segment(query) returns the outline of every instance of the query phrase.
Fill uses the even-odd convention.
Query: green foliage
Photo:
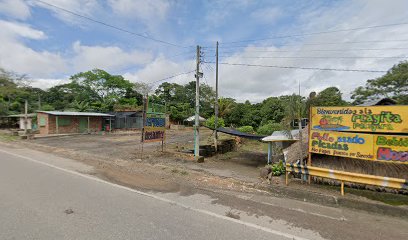
[[[251,134],[255,133],[254,128],[251,126],[243,126],[236,129],[238,130],[238,131]]]
[[[318,93],[316,97],[310,100],[310,105],[315,106],[344,106],[348,105],[347,102],[342,99],[342,94],[340,90],[336,87],[329,87]]]
[[[400,104],[408,104],[408,61],[403,61],[398,64],[393,66],[386,74],[378,78],[367,80],[366,86],[356,88],[352,93],[351,99],[354,99],[354,104],[360,104],[369,99],[374,99],[387,97],[396,100]]]
[[[260,135],[270,135],[275,131],[283,130],[282,129],[282,125],[278,123],[275,123],[271,121],[263,125],[258,128],[257,133]]]
[[[193,114],[194,110],[190,105],[189,103],[177,103],[169,107],[170,111],[170,117],[172,120],[181,122],[185,119],[189,117]]]
[[[205,125],[210,128],[214,129],[215,127],[215,116],[211,116],[210,118],[206,120]],[[223,118],[218,118],[218,121],[217,128],[221,127],[225,127],[225,123]]]
[[[279,161],[279,163],[275,163],[270,165],[265,166],[271,169],[273,177],[274,176],[279,176],[285,174],[286,170],[285,165],[284,167],[283,161]]]

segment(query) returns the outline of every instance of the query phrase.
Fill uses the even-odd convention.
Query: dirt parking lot
[[[86,158],[92,156],[104,161],[113,163],[122,162],[128,162],[145,163],[151,165],[164,165],[170,167],[202,172],[225,178],[235,178],[243,181],[255,183],[259,182],[259,168],[265,165],[267,154],[264,144],[254,141],[247,141],[243,144],[237,146],[237,151],[217,155],[206,159],[204,163],[196,163],[193,159],[193,155],[187,152],[193,149],[194,134],[192,128],[188,128],[184,130],[170,130],[166,132],[166,140],[164,150],[162,153],[161,143],[148,143],[140,144],[141,132],[120,132],[103,135],[79,135],[36,139],[31,142],[36,149],[41,150],[51,148],[57,152],[74,155],[78,158]],[[200,144],[205,145],[213,142],[212,131],[208,129],[202,128],[201,131]],[[228,135],[220,134],[220,139],[234,138]]]

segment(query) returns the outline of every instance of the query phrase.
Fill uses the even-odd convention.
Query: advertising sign
[[[403,162],[408,163],[408,136],[383,135],[374,135],[374,152],[376,155],[376,159],[384,161]]]
[[[345,157],[362,159],[369,160],[374,160],[375,156],[373,150],[373,136],[368,134],[360,134],[340,132],[322,131],[318,131],[312,130],[310,133],[310,138],[309,151],[313,153],[324,154],[328,155]]]
[[[337,131],[369,132],[408,133],[408,106],[370,106],[368,107],[313,107],[311,110],[311,124],[312,130]]]
[[[165,114],[155,113],[146,113],[146,123],[144,129],[144,142],[150,142],[163,141],[165,137],[165,130],[166,118]]]
[[[408,136],[388,135],[379,135],[355,133],[341,132],[325,131],[311,130],[309,142],[309,152],[314,153],[336,156],[369,160],[394,162],[397,163],[408,163]]]

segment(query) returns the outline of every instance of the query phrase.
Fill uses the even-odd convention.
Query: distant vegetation
[[[116,109],[141,109],[143,93],[151,90],[148,85],[130,82],[120,75],[112,75],[103,70],[97,69],[76,74],[70,77],[70,83],[60,84],[46,90],[30,87],[28,78],[0,69],[0,115],[23,113],[25,98],[29,103],[29,113],[38,110],[61,110],[84,111],[107,112]],[[343,106],[359,104],[369,99],[384,97],[394,98],[400,104],[408,104],[408,62],[404,61],[394,66],[384,76],[374,79],[368,80],[365,86],[359,87],[352,92],[353,102],[349,103],[342,99],[342,92],[337,87],[329,87],[318,93],[313,93],[307,98],[295,94],[270,97],[259,103],[251,103],[247,101],[240,103],[232,98],[219,98],[219,104],[220,126],[224,126],[238,128],[244,132],[268,135],[274,131],[286,128],[294,118],[308,117],[308,110],[310,106]],[[180,122],[194,114],[195,96],[195,81],[183,85],[174,83],[165,82],[159,85],[149,96],[149,102],[165,105],[172,121]],[[209,86],[203,83],[200,87],[201,94],[200,99],[200,115],[208,119],[207,124],[213,126],[215,91]]]

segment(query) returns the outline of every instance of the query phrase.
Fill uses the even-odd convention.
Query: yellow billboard
[[[374,135],[374,151],[377,160],[397,162],[408,163],[408,136],[386,135]]]
[[[408,106],[370,106],[366,107],[311,107],[311,130],[358,132],[367,132],[408,133]]]
[[[362,134],[341,132],[321,131],[315,130],[311,130],[309,138],[309,152],[314,153],[345,157],[351,158],[355,158],[369,160],[375,160],[375,157],[373,149],[373,136],[368,134]]]
[[[344,157],[349,158],[354,158],[368,160],[393,162],[396,163],[408,163],[408,136],[392,135],[378,135],[357,133],[339,132],[327,131],[311,130],[309,138],[309,152],[313,153]]]

